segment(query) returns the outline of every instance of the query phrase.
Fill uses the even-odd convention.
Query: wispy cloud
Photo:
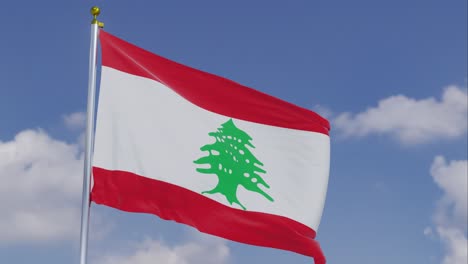
[[[333,111],[327,107],[322,105],[315,105],[313,108],[314,111],[323,117],[327,119],[331,119],[333,116]]]
[[[207,238],[200,235],[179,245],[170,246],[161,241],[151,239],[147,239],[133,246],[133,251],[129,254],[124,254],[117,252],[102,256],[91,263],[97,264],[151,264],[155,263],[176,264],[223,264],[229,262],[229,249],[222,239],[212,237]]]
[[[82,112],[76,112],[74,113],[69,114],[62,116],[63,120],[66,127],[73,130],[81,130],[85,128],[86,122],[86,114]]]
[[[441,99],[429,98],[419,100],[400,95],[393,96],[379,101],[377,106],[371,107],[364,111],[356,114],[350,113],[343,113],[337,116],[333,121],[334,128],[341,132],[345,136],[364,136],[372,134],[387,134],[395,137],[400,141],[406,144],[415,144],[428,142],[441,139],[447,139],[456,138],[465,135],[467,130],[467,122],[468,100],[466,88],[454,86],[449,86],[444,89]]]

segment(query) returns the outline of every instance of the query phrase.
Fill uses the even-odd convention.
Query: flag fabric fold
[[[191,226],[202,232],[243,243],[286,250],[313,257],[318,264],[325,264],[325,258],[315,238],[322,214],[327,189],[330,157],[329,122],[316,113],[220,77],[182,65],[151,53],[101,30],[102,68],[93,159],[93,178],[92,201],[128,212],[148,213]]]

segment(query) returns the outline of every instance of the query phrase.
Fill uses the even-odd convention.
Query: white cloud
[[[464,160],[447,162],[443,156],[436,156],[430,170],[435,183],[443,190],[443,195],[438,202],[434,215],[434,222],[436,226],[435,230],[446,248],[446,253],[442,263],[445,264],[464,264],[468,263],[468,256],[467,223],[468,219],[467,215],[468,185],[468,161]]]
[[[117,254],[100,257],[98,260],[91,262],[97,264],[151,264],[155,263],[176,264],[219,264],[228,263],[229,259],[229,249],[222,239],[214,238],[198,238],[180,245],[173,246],[169,246],[160,241],[148,239],[134,246],[134,252],[127,255]]]
[[[64,115],[63,118],[64,124],[70,129],[80,129],[80,130],[84,128],[86,124],[86,114],[82,112],[76,112],[66,115]]]
[[[464,264],[468,263],[468,246],[466,233],[463,233],[460,229],[454,228],[447,228],[439,227],[437,231],[442,241],[445,245],[446,250],[446,254],[442,261],[442,264]]]
[[[468,219],[467,215],[468,199],[467,195],[468,181],[468,160],[452,161],[448,163],[443,156],[437,156],[434,160],[431,169],[431,175],[438,186],[444,191],[444,195],[440,201],[438,206],[440,215],[438,217],[438,221],[449,221],[443,217],[448,217],[454,221],[452,224],[466,228],[466,224]]]
[[[355,114],[349,113],[343,113],[337,116],[333,121],[334,127],[340,131],[346,136],[364,136],[375,133],[378,134],[388,134],[394,136],[402,142],[409,144],[421,143],[439,139],[456,138],[466,134],[467,128],[467,122],[468,100],[466,88],[454,86],[450,86],[444,89],[441,99],[428,98],[419,100],[400,95],[392,96],[388,98],[381,100],[376,107],[372,107],[363,112]]]
[[[0,212],[0,243],[30,241],[57,240],[65,239],[78,234],[80,225],[79,221],[80,217],[79,205],[81,190],[82,159],[78,146],[53,139],[42,130],[26,130],[17,134],[13,140],[5,142],[0,142]]]

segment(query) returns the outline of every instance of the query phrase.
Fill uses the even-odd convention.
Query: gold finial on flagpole
[[[92,19],[91,24],[98,24],[99,27],[102,28],[104,27],[104,23],[97,20],[97,16],[99,16],[100,12],[100,8],[96,6],[93,6],[90,11],[90,12],[93,16],[93,21]]]

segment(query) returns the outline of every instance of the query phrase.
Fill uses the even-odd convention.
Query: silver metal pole
[[[88,235],[89,225],[90,203],[90,194],[92,165],[92,160],[94,137],[95,108],[96,86],[96,67],[97,47],[98,33],[100,24],[97,20],[97,16],[99,15],[100,11],[98,7],[92,7],[91,12],[94,18],[91,23],[91,37],[90,46],[89,69],[88,94],[87,107],[87,121],[85,146],[84,171],[82,201],[81,227],[80,240],[80,264],[87,264],[87,255]]]

